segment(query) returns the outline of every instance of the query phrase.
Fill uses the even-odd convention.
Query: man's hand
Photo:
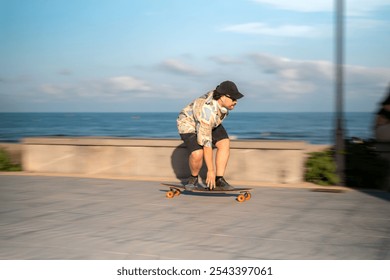
[[[208,171],[207,174],[206,182],[207,186],[210,190],[214,189],[216,184],[216,178],[214,170],[210,170],[212,171]]]

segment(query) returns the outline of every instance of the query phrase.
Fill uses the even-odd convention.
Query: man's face
[[[228,95],[224,95],[226,96],[222,96],[221,99],[223,99],[222,102],[222,106],[228,109],[229,110],[233,110],[235,107],[237,103],[237,100],[233,98]]]

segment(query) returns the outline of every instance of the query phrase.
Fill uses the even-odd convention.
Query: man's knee
[[[226,139],[223,139],[217,142],[216,145],[217,149],[222,150],[229,150],[230,148],[230,139],[228,138],[224,138]]]
[[[193,151],[190,156],[191,156],[192,160],[199,161],[203,160],[203,151],[202,149],[198,149],[198,150]]]

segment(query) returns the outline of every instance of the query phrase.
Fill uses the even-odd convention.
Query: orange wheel
[[[175,190],[174,192],[174,196],[178,196],[182,193],[178,190]]]
[[[240,203],[245,201],[245,196],[243,194],[239,194],[241,195],[238,195],[237,199],[238,203],[239,201]]]
[[[173,198],[174,196],[175,195],[173,191],[169,191],[166,193],[166,197],[169,198]]]
[[[251,198],[251,193],[246,193],[245,196],[245,200],[250,200]]]

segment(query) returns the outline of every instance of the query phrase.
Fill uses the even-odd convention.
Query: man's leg
[[[219,141],[215,144],[217,148],[216,159],[216,171],[217,169],[216,178],[216,189],[225,190],[230,190],[235,189],[228,183],[227,183],[223,176],[224,176],[227,165],[229,159],[230,151],[230,139],[226,138]]]
[[[198,185],[198,176],[203,163],[203,151],[202,149],[198,149],[190,153],[189,160],[189,165],[191,173],[190,177],[185,185],[185,189],[190,191],[195,189]]]
[[[217,149],[215,162],[216,164],[216,189],[226,190],[233,189],[233,187],[229,185],[223,177],[226,169],[230,154],[230,141],[228,135],[222,124],[213,130],[213,138],[214,144]]]
[[[189,157],[189,165],[192,177],[193,176],[198,176],[203,163],[203,150],[201,149],[199,149],[192,152]]]
[[[185,185],[186,190],[192,190],[197,187],[198,181],[198,176],[203,163],[203,150],[201,146],[197,143],[197,138],[196,134],[192,133],[188,133],[190,134],[182,134],[180,135],[185,144],[186,144],[187,148],[190,153],[188,161],[189,166],[191,174],[190,178],[188,180]]]
[[[217,149],[216,156],[216,176],[220,176],[223,177],[226,169],[229,158],[230,152],[230,140],[227,138],[217,141],[215,145]]]

